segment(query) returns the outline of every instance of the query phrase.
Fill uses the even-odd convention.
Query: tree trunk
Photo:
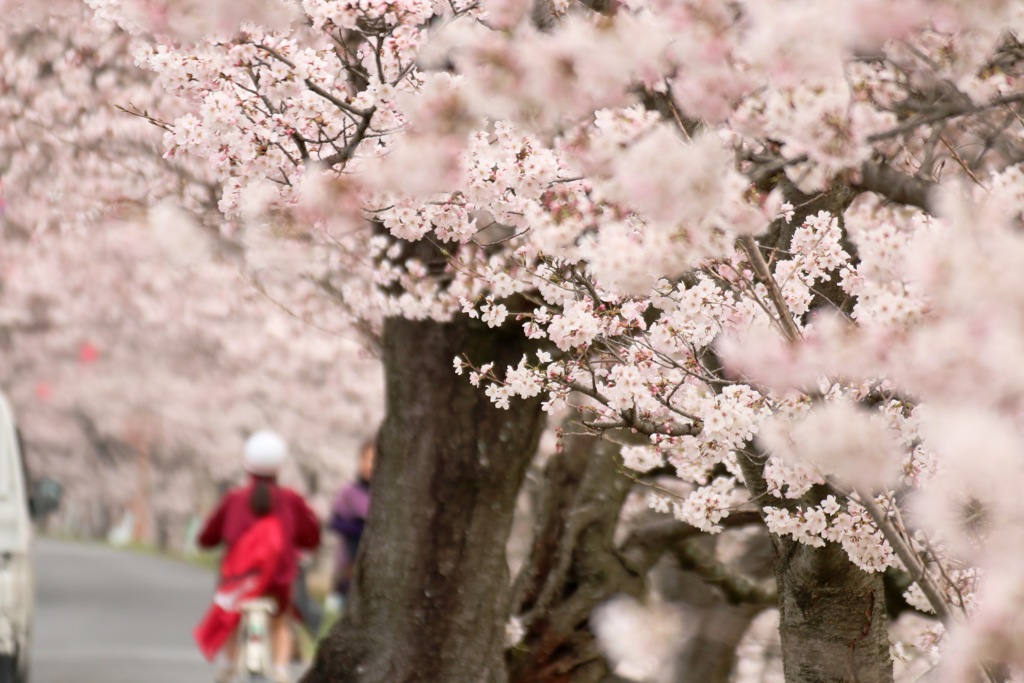
[[[888,621],[885,605],[884,574],[866,573],[854,565],[839,545],[829,542],[823,547],[812,547],[772,534],[772,539],[780,616],[780,631],[785,683],[892,683],[893,675],[888,636]],[[739,459],[747,488],[766,505],[792,506],[793,501],[785,501],[769,496],[763,475],[764,456],[749,455]],[[822,498],[821,487],[815,487],[801,501],[806,505]]]
[[[644,573],[631,572],[616,553],[614,538],[622,506],[632,486],[632,481],[621,474],[617,444],[590,436],[576,435],[565,438],[565,452],[554,457],[545,471],[546,484],[545,499],[540,509],[533,549],[517,580],[513,610],[522,619],[526,630],[523,641],[509,651],[510,680],[514,683],[590,683],[607,679],[608,669],[588,625],[592,609],[618,592],[640,595],[644,585]]]
[[[496,368],[517,364],[528,346],[521,334],[490,328],[461,316],[449,324],[388,318],[383,329],[387,408],[373,484],[373,500],[345,615],[321,644],[305,683],[394,683],[434,681],[449,683],[504,683],[507,679],[503,655],[509,596],[509,580],[505,549],[518,491],[544,423],[539,400],[513,401],[508,411],[494,408],[482,390],[452,372],[452,358],[465,352],[475,364],[494,360]]]
[[[774,538],[777,553],[776,574],[779,592],[780,632],[786,683],[892,683],[893,677],[888,634],[882,573],[867,573],[852,564],[841,547],[831,543],[823,548],[813,548],[788,539]]]
[[[888,639],[883,577],[881,573],[869,574],[856,567],[838,545],[831,543],[820,549],[800,544],[787,537],[772,536],[780,613],[780,632],[786,683],[890,683],[893,679]],[[787,250],[790,245],[794,231],[807,217],[825,209],[838,218],[843,234],[843,246],[856,259],[855,245],[849,241],[843,222],[843,214],[857,194],[855,189],[839,184],[815,197],[801,195],[780,173],[777,178],[764,179],[770,186],[779,181],[789,201],[800,208],[792,222],[777,220],[768,233],[759,239],[763,248]],[[763,476],[763,458],[740,458],[748,490],[765,504],[792,508],[793,502],[767,497]],[[832,308],[848,313],[854,301],[833,281],[817,282],[811,309]],[[813,490],[799,502],[805,504],[817,504],[825,493]]]

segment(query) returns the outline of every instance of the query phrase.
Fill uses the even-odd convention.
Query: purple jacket
[[[355,560],[370,504],[370,491],[369,482],[361,478],[357,482],[347,485],[340,490],[333,506],[330,522],[330,528],[340,535],[342,541],[339,545],[335,574],[335,587],[342,595],[347,595],[348,587],[351,577],[352,566]]]

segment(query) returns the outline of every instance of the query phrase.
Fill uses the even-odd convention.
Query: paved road
[[[206,608],[212,587],[213,574],[199,568],[166,559],[91,545],[39,539],[36,545],[36,604],[31,683],[211,683],[213,671],[202,659],[191,639],[191,630]]]

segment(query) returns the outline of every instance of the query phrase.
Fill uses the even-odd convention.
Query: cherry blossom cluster
[[[834,495],[829,495],[817,506],[801,507],[794,511],[769,506],[765,507],[767,526],[772,533],[791,536],[796,540],[807,545],[822,547],[828,541],[840,544],[849,556],[852,562],[862,569],[869,572],[882,571],[896,564],[896,558],[892,549],[863,507],[851,501],[846,504],[846,508],[841,507]]]

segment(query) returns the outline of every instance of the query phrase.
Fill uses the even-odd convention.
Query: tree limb
[[[372,106],[364,115],[353,134],[343,149],[336,153],[320,160],[320,162],[328,167],[332,167],[340,163],[347,162],[354,154],[358,146],[364,139],[376,108]]]
[[[722,591],[729,602],[735,604],[772,605],[778,603],[778,594],[775,581],[759,582],[745,575],[735,568],[714,558],[691,539],[678,543],[673,551],[682,568],[693,572],[706,582],[718,586]]]
[[[933,200],[935,190],[939,187],[935,183],[919,178],[909,176],[884,163],[868,162],[861,166],[861,182],[855,186],[860,190],[873,192],[895,202],[917,207],[930,213],[934,212]]]
[[[744,235],[738,239],[747,254],[757,278],[767,289],[778,314],[778,321],[785,337],[791,343],[800,339],[801,335],[798,329],[777,283],[772,275],[756,241],[752,235]]]
[[[687,541],[695,537],[703,536],[705,532],[687,523],[670,518],[663,518],[635,529],[621,546],[620,553],[632,570],[638,573],[646,573],[668,545]],[[723,528],[736,528],[756,524],[764,524],[759,511],[746,510],[731,514],[719,522]]]
[[[866,141],[872,143],[898,136],[919,127],[933,123],[976,113],[989,109],[1024,101],[1024,92],[1019,92],[997,98],[975,106],[965,94],[960,102],[936,109],[916,118],[912,118],[893,128],[867,137]]]

